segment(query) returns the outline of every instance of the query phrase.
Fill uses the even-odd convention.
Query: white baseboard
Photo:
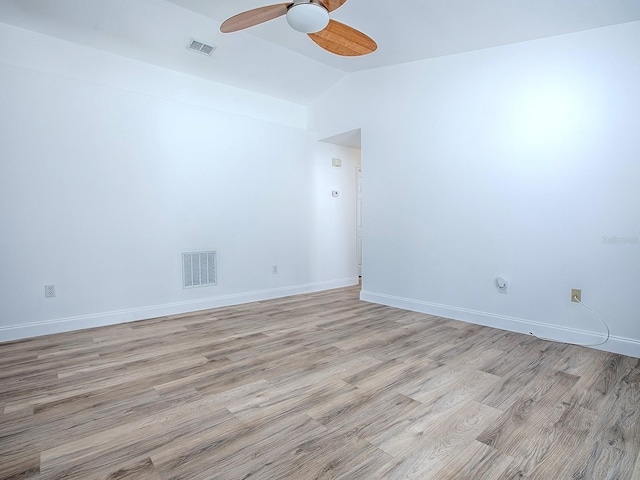
[[[359,280],[357,277],[263,290],[205,298],[196,300],[149,306],[131,309],[100,313],[14,325],[0,327],[0,342],[2,342],[96,327],[110,325],[191,312],[272,299],[307,293],[357,285]]]
[[[506,316],[468,309],[427,302],[406,298],[371,292],[362,290],[359,298],[364,301],[437,316],[524,334],[532,334],[538,337],[554,340],[560,342],[580,344],[593,344],[604,340],[603,335],[599,333],[555,325],[519,318]],[[614,353],[640,358],[640,341],[632,339],[611,335],[608,341],[601,345],[590,347],[597,349]]]

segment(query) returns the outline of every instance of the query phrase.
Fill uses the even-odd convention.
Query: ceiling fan
[[[347,0],[294,0],[294,2],[271,5],[246,11],[231,17],[222,23],[220,30],[224,33],[233,32],[257,25],[276,18],[285,15],[290,26],[296,30],[306,34],[320,47],[334,54],[345,56],[356,56],[370,54],[378,48],[375,41],[363,33],[345,24],[330,19],[329,14],[344,4]]]

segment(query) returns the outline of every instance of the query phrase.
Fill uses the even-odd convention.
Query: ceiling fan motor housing
[[[329,24],[329,14],[326,8],[321,4],[313,2],[307,3],[294,3],[288,10],[286,16],[287,21],[291,27],[300,32],[305,33],[314,33],[322,30]]]

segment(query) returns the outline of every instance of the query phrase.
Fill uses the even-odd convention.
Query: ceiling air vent
[[[217,253],[214,251],[207,251],[203,252],[194,252],[182,253],[183,273],[183,288],[188,288],[211,285],[217,285]]]
[[[188,44],[187,48],[193,51],[209,56],[212,54],[216,47],[192,39],[190,43]]]

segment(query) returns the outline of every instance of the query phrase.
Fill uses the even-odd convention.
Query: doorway
[[[363,260],[363,237],[362,232],[363,228],[362,213],[362,186],[361,129],[359,128],[328,137],[319,139],[319,141],[349,148],[353,151],[349,156],[351,169],[350,167],[348,171],[348,176],[351,177],[349,189],[352,196],[354,191],[350,189],[355,188],[355,229],[352,222],[351,227],[352,236],[350,242],[355,241],[355,263],[356,273],[360,286],[362,286]],[[351,250],[350,261],[353,261],[353,250]],[[353,273],[353,263],[348,267]],[[355,185],[352,183],[355,172]],[[354,210],[350,210],[350,216],[353,215]],[[352,169],[355,162],[355,171]],[[349,209],[353,208],[353,204],[350,205]],[[353,242],[350,248],[353,248]]]
[[[362,171],[359,165],[356,172],[356,243],[357,241],[356,249],[357,271],[360,285],[362,281]]]

